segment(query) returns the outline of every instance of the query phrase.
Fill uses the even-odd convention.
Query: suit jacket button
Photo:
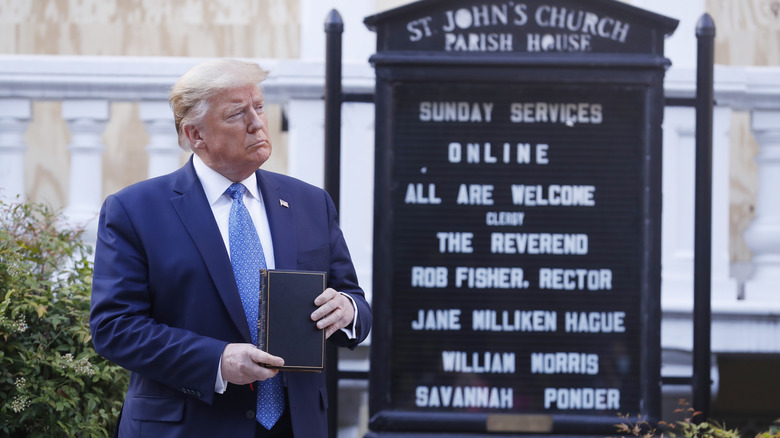
[[[256,415],[255,411],[251,410],[250,410],[246,412],[246,418],[249,419],[254,419]]]

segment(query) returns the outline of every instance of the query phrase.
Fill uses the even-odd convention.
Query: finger
[[[254,365],[252,376],[252,381],[261,380],[266,380],[275,376],[279,370],[275,367],[280,367],[284,365],[284,360],[279,357],[271,355],[259,349],[255,349],[251,354],[251,359]]]
[[[253,344],[228,344],[223,352],[222,363],[222,374],[223,378],[232,383],[242,385],[258,380],[264,380],[275,375],[278,371],[260,366],[256,358],[273,362],[275,357],[259,350]],[[257,355],[258,352],[262,354]]]
[[[338,322],[340,323],[330,325],[326,328],[325,333],[326,339],[330,337],[330,336],[348,325],[348,323],[344,323],[343,321]]]
[[[325,329],[330,327],[334,325],[337,325],[341,318],[340,318],[338,309],[325,317],[319,320],[316,325],[318,329]],[[339,326],[335,328],[340,328]]]
[[[314,302],[316,306],[321,306],[334,298],[334,296],[338,295],[337,291],[331,288],[328,288],[320,294],[315,300]]]
[[[333,311],[335,307],[331,302],[327,302],[319,307],[310,315],[310,319],[315,322],[321,320]]]
[[[315,305],[320,306],[311,314],[310,318],[314,321],[317,321],[327,316],[339,307],[339,299],[344,297],[333,289],[329,288],[315,299]]]
[[[326,304],[320,307],[314,316],[319,316],[319,318],[315,319],[319,328],[324,328],[338,322],[340,320],[344,319],[347,314],[345,310],[351,304],[346,297],[340,294],[339,295]]]
[[[250,352],[250,354],[252,361],[262,366],[280,367],[284,365],[284,359],[280,357],[272,355],[260,349],[256,349]]]
[[[326,338],[327,338],[338,330],[348,326],[352,321],[351,313],[349,313],[343,310],[339,310],[338,312],[334,312],[326,318],[317,323],[318,328],[326,330]]]

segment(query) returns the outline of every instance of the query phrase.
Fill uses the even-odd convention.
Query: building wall
[[[301,13],[299,0],[169,0],[162,2],[151,0],[0,0],[0,54],[17,54],[282,58],[297,58],[301,52]],[[728,65],[780,66],[780,0],[705,0],[705,8],[716,23],[716,63]],[[36,101],[34,105],[34,119],[25,137],[28,147],[25,172],[28,199],[50,203],[54,208],[67,205],[69,131],[60,116],[61,103]],[[135,103],[115,102],[110,106],[112,116],[102,138],[105,145],[103,193],[109,194],[131,183],[145,178],[147,165],[144,150],[148,140]],[[757,168],[754,159],[758,149],[749,128],[747,114],[735,113],[732,122],[731,142],[730,227],[730,255],[732,262],[747,262],[752,257],[741,236],[752,220],[757,188]],[[267,168],[286,171],[286,135],[281,130],[281,108],[271,107],[269,117],[275,149]],[[407,4],[410,0],[373,0],[377,12]],[[643,0],[624,0],[641,7]],[[674,18],[674,10],[664,13]]]
[[[286,58],[304,57],[301,0],[0,0],[0,54],[209,57]],[[780,0],[699,0],[716,24],[716,63],[726,65],[780,66]],[[33,105],[33,120],[25,137],[28,150],[25,162],[27,199],[49,203],[56,208],[67,206],[70,132],[62,119],[60,102],[35,101]],[[748,113],[736,113],[732,115],[730,159],[730,192],[714,194],[730,198],[730,259],[737,264],[752,259],[742,234],[753,219],[758,182],[755,158],[758,148],[750,130]],[[138,104],[129,102],[111,102],[111,118],[101,139],[105,145],[103,195],[112,193],[129,184],[146,178],[147,156],[144,149],[150,140],[139,117]],[[268,109],[275,152],[265,168],[283,172],[287,170],[287,135],[281,130],[282,108],[275,106]],[[408,4],[411,0],[338,0],[340,4],[367,9],[370,3],[377,12]],[[680,0],[623,0],[636,6],[662,8],[660,12],[674,18]],[[325,15],[308,25],[320,34]],[[675,33],[692,32],[691,27],[681,28]],[[345,26],[363,26],[350,20]]]
[[[0,0],[0,54],[15,54],[125,56],[226,57],[267,58],[297,58],[299,50],[299,5],[297,1],[273,0],[111,0]],[[69,155],[67,149],[71,136],[61,116],[61,102],[35,101],[33,105],[33,120],[25,136],[28,149],[25,159],[25,184],[28,200],[48,203],[58,209],[67,205]],[[103,158],[104,175],[103,194],[110,194],[129,184],[146,178],[148,162],[144,150],[149,140],[138,114],[138,103],[112,102],[111,118],[101,139],[106,148]],[[266,167],[283,172],[286,161],[286,136],[281,130],[281,110],[277,105],[268,108],[275,153]]]
[[[707,11],[712,15],[716,25],[716,43],[715,62],[720,64],[746,66],[750,65],[761,66],[780,66],[780,1],[776,0],[707,0],[706,5]]]
[[[743,66],[780,66],[780,0],[752,0],[744,1],[722,0],[707,0],[706,5],[707,11],[712,15],[716,25],[716,39],[715,60],[716,64]],[[751,257],[750,251],[745,244],[743,236],[745,230],[753,219],[758,180],[755,157],[758,152],[758,147],[750,131],[748,113],[734,113],[732,121],[731,144],[730,158],[731,162],[730,182],[730,244],[731,260],[738,263],[750,261]]]
[[[5,53],[90,55],[129,56],[189,56],[278,57],[282,58],[297,57],[298,45],[298,5],[296,1],[272,0],[171,0],[163,2],[150,0],[5,0],[0,3],[0,14],[3,26],[0,30],[0,51]]]

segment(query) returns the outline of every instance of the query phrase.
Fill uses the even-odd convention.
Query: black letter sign
[[[407,432],[422,436],[494,436],[498,433],[613,433],[618,413],[656,418],[660,410],[660,282],[661,124],[663,115],[664,37],[676,28],[677,21],[610,0],[573,1],[433,0],[415,3],[366,18],[366,24],[377,32],[378,50],[371,60],[376,69],[376,158],[374,284],[375,325],[373,330],[370,387],[371,433],[375,437]]]

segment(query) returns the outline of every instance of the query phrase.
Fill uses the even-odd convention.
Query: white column
[[[340,223],[345,235],[359,279],[369,299],[371,297],[373,245],[374,139],[374,117],[373,104],[359,103],[347,103],[342,106],[342,120],[340,206]],[[287,109],[289,123],[288,162],[288,174],[319,187],[324,186],[324,107],[322,100],[294,99],[288,102]]]
[[[695,162],[695,112],[693,108],[670,107],[665,110],[663,151],[662,260],[662,307],[664,311],[693,311],[693,257]],[[737,300],[737,282],[729,276],[729,236],[728,209],[730,108],[716,107],[714,111],[713,136],[712,223],[711,285],[714,308]],[[670,333],[669,341],[676,343],[682,341]],[[686,338],[685,343],[689,344],[693,341]]]
[[[662,306],[663,310],[691,311],[693,303],[693,230],[694,216],[693,211],[694,185],[695,131],[695,114],[693,109],[681,107],[666,107],[663,126],[662,218]],[[684,343],[687,348],[691,345],[692,339],[685,338]],[[671,337],[672,341],[683,341]]]
[[[20,201],[24,201],[26,197],[24,186],[24,157],[26,150],[26,145],[24,141],[24,135],[31,121],[31,103],[29,99],[11,98],[1,98],[0,103],[0,196],[9,202],[15,200],[18,194]]]
[[[375,139],[374,130],[374,105],[370,103],[345,103],[342,107],[342,145],[341,150],[340,221],[360,283],[366,293],[367,298],[371,303],[372,293],[373,228],[374,166]]]
[[[286,108],[289,122],[288,128],[289,132],[288,143],[288,174],[318,187],[324,187],[324,102],[320,99],[313,100],[307,99],[291,99],[288,103]]]
[[[738,300],[738,286],[736,278],[732,278],[730,274],[730,195],[730,137],[732,109],[725,106],[715,106],[713,110],[712,188],[711,255],[711,290],[712,306],[715,311],[730,307]]]
[[[140,118],[144,122],[149,138],[149,143],[146,148],[148,156],[148,177],[150,178],[169,173],[180,166],[180,149],[172,111],[167,100],[161,101],[144,101],[140,103]]]
[[[71,141],[68,147],[70,154],[70,171],[68,204],[64,212],[73,225],[81,226],[85,228],[84,240],[88,243],[94,243],[96,238],[97,222],[97,217],[103,198],[103,188],[102,155],[105,147],[102,143],[101,138],[109,118],[109,104],[107,100],[86,99],[84,100],[64,100],[62,106],[62,115],[71,132]]]
[[[752,302],[761,301],[776,303],[780,295],[780,202],[777,194],[780,189],[780,110],[758,110],[751,111],[751,127],[760,149],[756,159],[758,166],[758,189],[754,220],[745,232],[745,240],[753,255],[753,276],[745,285],[745,299]]]

